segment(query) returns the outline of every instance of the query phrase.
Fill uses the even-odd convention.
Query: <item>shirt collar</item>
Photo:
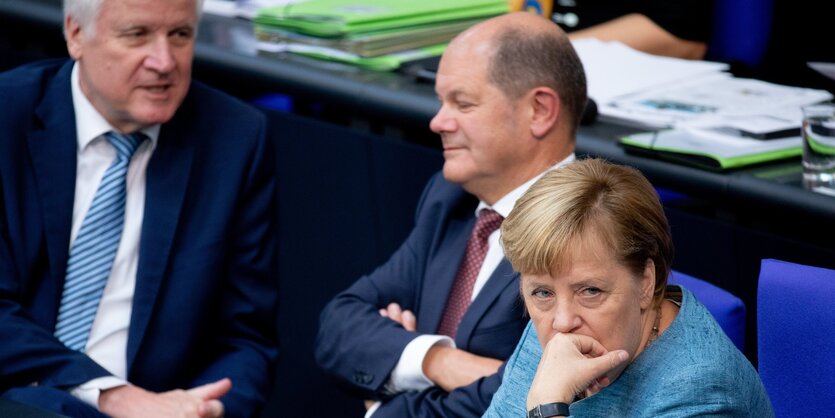
[[[79,66],[75,62],[71,75],[71,83],[73,106],[75,112],[76,132],[76,136],[79,150],[84,150],[92,141],[108,132],[116,130],[94,107],[80,88],[79,79]],[[156,146],[161,126],[158,123],[139,130],[150,139],[152,146],[152,150]]]
[[[482,209],[491,209],[500,214],[503,218],[507,218],[515,205],[517,200],[529,189],[531,185],[544,175],[547,172],[564,166],[572,162],[576,159],[575,155],[572,153],[563,160],[550,167],[538,175],[532,178],[498,200],[492,207],[483,201],[480,201],[476,209],[476,217]]]

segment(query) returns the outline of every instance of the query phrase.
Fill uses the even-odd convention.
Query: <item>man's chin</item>
[[[463,186],[473,178],[473,171],[459,165],[448,160],[444,163],[443,170],[443,175],[446,180]]]
[[[145,110],[137,113],[133,115],[133,119],[141,126],[148,126],[166,123],[172,118],[176,112],[176,107],[171,107],[167,106],[164,108],[157,108]]]

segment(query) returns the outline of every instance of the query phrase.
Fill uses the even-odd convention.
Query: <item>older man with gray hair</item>
[[[276,353],[273,320],[276,291],[270,277],[274,246],[271,219],[274,185],[272,154],[265,133],[265,117],[245,104],[191,80],[191,69],[201,0],[65,0],[65,37],[71,59],[36,62],[0,75],[0,342],[0,393],[2,397],[72,416],[157,417],[244,417],[254,415],[266,400]]]

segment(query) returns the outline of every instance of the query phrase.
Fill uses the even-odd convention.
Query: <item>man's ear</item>
[[[647,259],[641,281],[641,309],[644,310],[652,308],[652,304],[655,291],[656,276],[655,265],[653,259]]]
[[[69,55],[76,61],[81,59],[84,41],[83,37],[86,35],[82,31],[81,26],[73,16],[67,15],[65,18],[64,26],[65,30],[65,36]]]
[[[530,101],[532,108],[532,115],[530,128],[532,135],[536,138],[543,138],[553,129],[557,122],[561,108],[561,103],[558,95],[553,89],[546,87],[538,87],[530,91]]]

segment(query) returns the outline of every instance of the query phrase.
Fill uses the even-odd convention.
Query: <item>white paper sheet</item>
[[[630,48],[620,42],[604,42],[589,37],[572,42],[584,66],[586,72],[589,94],[598,104],[607,102],[612,99],[623,95],[630,94],[703,76],[718,73],[728,68],[727,64],[704,61],[683,60],[646,54]]]
[[[617,42],[604,42],[594,39],[572,41],[586,70],[589,96],[596,101],[601,119],[613,122],[648,128],[685,127],[742,129],[759,135],[800,126],[801,118],[800,107],[832,99],[832,95],[827,91],[778,85],[757,80],[735,78],[727,72],[728,64],[655,56],[637,51]],[[835,64],[823,63],[809,63],[820,72],[832,71],[835,76]]]

